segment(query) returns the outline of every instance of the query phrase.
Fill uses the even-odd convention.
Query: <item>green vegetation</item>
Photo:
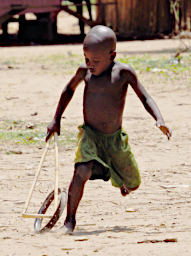
[[[73,67],[77,67],[83,60],[82,56],[71,53],[73,52],[68,51],[67,54],[54,54],[47,56],[42,56],[35,60],[38,62],[43,63],[49,63],[51,65],[59,64],[60,65],[64,65],[69,69]]]
[[[16,144],[29,145],[34,144],[41,145],[45,144],[46,130],[47,124],[45,123],[39,123],[34,125],[30,123],[28,123],[21,121],[1,121],[0,124],[0,143],[2,142],[6,142],[6,143],[10,142]],[[63,131],[60,137],[59,138],[59,144],[61,144],[68,147],[74,147],[76,144],[76,134],[73,133],[68,131],[67,132]]]
[[[131,65],[135,70],[141,80],[147,84],[159,84],[164,86],[169,83],[173,82],[181,84],[181,87],[190,87],[191,77],[191,54],[185,54],[180,58],[173,58],[169,56],[160,55],[156,57],[151,55],[135,55],[126,57],[122,57],[118,58],[118,61]],[[142,74],[144,74],[144,81],[142,79]]]
[[[25,64],[33,66],[33,70],[35,71],[39,71],[40,70],[46,73],[47,71],[52,73],[55,74],[55,69],[56,70],[58,71],[56,74],[73,74],[74,72],[80,64],[84,62],[83,56],[74,54],[72,52],[68,51],[67,53],[63,54],[63,53],[40,55],[32,57],[26,57],[18,58],[14,56],[12,58],[8,58],[4,57],[0,59],[0,66],[6,68],[19,69],[24,68]],[[36,67],[34,70],[34,66]]]
[[[171,58],[163,56],[155,57],[154,58],[150,55],[141,55],[139,56],[124,57],[117,59],[120,61],[124,63],[130,64],[136,70],[143,72],[154,72],[163,74],[167,73],[171,75],[180,73],[188,71],[191,72],[191,65],[190,67],[191,59],[191,55],[185,55],[184,57],[180,58]]]
[[[117,60],[121,62],[126,63],[130,65],[138,72],[147,72],[166,75],[172,78],[176,78],[176,74],[177,75],[181,75],[186,72],[191,73],[191,54],[184,54],[183,57],[178,58],[174,58],[167,56],[161,55],[154,57],[151,55],[139,55],[127,56],[118,57]],[[55,74],[55,67],[58,72],[56,74],[73,74],[79,65],[84,62],[83,56],[75,54],[69,51],[65,54],[61,53],[56,54],[44,55],[40,55],[36,57],[22,58],[24,59],[13,57],[9,60],[5,58],[0,60],[0,65],[14,68],[15,67],[24,65],[26,63],[30,62],[30,64],[39,67],[45,72],[48,70],[50,73],[51,71]],[[172,77],[172,74],[175,75],[174,77]]]

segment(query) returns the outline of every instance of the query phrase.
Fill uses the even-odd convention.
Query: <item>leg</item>
[[[93,161],[91,161],[87,163],[82,163],[76,166],[74,173],[73,178],[69,187],[68,196],[67,211],[67,215],[64,224],[64,232],[67,233],[72,233],[75,227],[76,223],[76,219],[75,217],[78,206],[83,194],[84,186],[87,180],[91,177],[92,171]]]
[[[111,157],[111,168],[112,166],[111,174],[111,178],[112,182],[116,187],[120,187],[120,189],[122,196],[125,196],[135,190],[140,186],[141,180],[141,179],[137,163],[131,151],[130,145],[128,143],[128,135],[123,131],[119,133],[120,136],[115,138],[115,140],[111,143],[116,146],[111,146],[110,149],[109,153]]]

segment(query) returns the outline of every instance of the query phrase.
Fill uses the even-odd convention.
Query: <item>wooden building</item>
[[[57,16],[60,11],[64,11],[80,20],[79,23],[82,39],[84,36],[84,23],[91,27],[96,25],[97,23],[92,20],[91,9],[91,5],[90,0],[72,0],[68,1],[64,0],[0,0],[0,27],[3,33],[0,39],[3,39],[4,41],[9,40],[8,27],[8,22],[18,22],[19,26],[18,37],[20,41],[31,41],[35,42],[37,41],[41,41],[47,42],[55,40],[59,40],[59,36],[57,32]],[[26,19],[25,13],[34,13],[35,19],[30,20]],[[83,16],[83,6],[87,7],[89,14],[88,18]]]
[[[64,11],[73,16],[79,19],[81,34],[80,40],[84,39],[84,24],[92,27],[98,24],[102,24],[112,28],[115,31],[119,38],[129,39],[150,38],[154,38],[173,33],[178,33],[184,30],[191,30],[191,0],[91,0],[68,0],[70,1],[62,0],[0,0],[0,27],[3,32],[0,38],[0,40],[6,40],[10,38],[7,31],[9,21],[10,22],[18,22],[19,26],[18,37],[20,41],[38,41],[51,42],[55,40],[61,40],[62,36],[57,33],[57,16],[60,11]],[[35,14],[36,18],[35,20],[27,20],[24,14],[31,12]],[[82,8],[85,4],[89,12],[89,17],[83,15]],[[96,14],[92,20],[91,5],[96,5]]]
[[[177,32],[180,31],[187,30],[191,31],[191,0],[185,0],[175,1],[173,0],[174,4],[173,7],[173,11],[176,12],[175,22],[175,26],[174,30]]]
[[[97,0],[98,6],[97,17],[97,21],[110,27],[120,36],[126,38],[151,37],[155,37],[160,34],[167,35],[173,32],[178,23],[178,27],[186,29],[190,29],[191,15],[191,0],[126,0]],[[108,4],[112,2],[114,4]],[[178,14],[178,20],[176,19]]]

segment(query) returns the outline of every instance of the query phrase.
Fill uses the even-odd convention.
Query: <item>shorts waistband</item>
[[[91,132],[92,132],[97,135],[104,138],[107,138],[115,136],[121,133],[122,129],[123,128],[120,128],[116,131],[113,133],[108,133],[110,134],[103,133],[97,130],[91,126],[86,124],[82,124],[84,125],[78,126],[80,127]]]

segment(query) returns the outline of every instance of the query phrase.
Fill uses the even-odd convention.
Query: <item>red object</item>
[[[37,13],[41,13],[57,11],[59,10],[59,7],[61,3],[61,0],[1,0],[0,3],[0,16],[2,16],[8,13],[12,10],[19,7],[18,6],[22,7],[21,8],[26,6],[27,8],[23,11],[18,12],[19,15],[24,14],[28,12]],[[58,6],[55,6],[56,5]]]

